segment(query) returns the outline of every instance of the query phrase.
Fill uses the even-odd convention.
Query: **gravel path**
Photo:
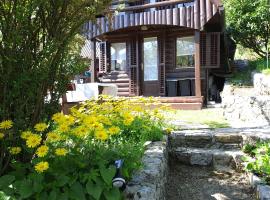
[[[194,166],[189,166],[178,164],[172,163],[170,167],[170,171],[168,179],[167,190],[167,196],[166,200],[252,200],[256,199],[251,188],[248,184],[247,179],[244,174],[235,173],[233,174],[228,174],[220,173],[213,171],[210,167]]]

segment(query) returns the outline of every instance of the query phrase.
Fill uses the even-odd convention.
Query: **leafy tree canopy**
[[[269,50],[270,42],[270,0],[224,0],[224,4],[226,8],[226,17],[228,29],[229,32],[235,41],[245,47],[251,49],[260,56],[263,57],[266,55],[266,50],[270,51]]]
[[[1,0],[0,3],[0,120],[7,119],[12,119],[18,127],[24,128],[34,124],[40,120],[46,119],[56,109],[59,104],[59,98],[65,92],[67,83],[69,78],[83,68],[87,67],[79,55],[81,45],[79,45],[81,41],[77,36],[81,31],[82,25],[89,20],[94,20],[96,15],[102,13],[107,7],[111,0],[9,0]],[[49,92],[49,98],[46,98]]]

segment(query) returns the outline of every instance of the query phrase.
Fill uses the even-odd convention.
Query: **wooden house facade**
[[[92,55],[92,81],[106,83],[115,83],[118,87],[118,96],[153,96],[160,97],[161,101],[170,103],[176,108],[198,109],[202,107],[203,103],[215,96],[211,92],[215,86],[213,82],[215,74],[223,74],[228,70],[227,65],[227,50],[224,33],[224,18],[223,7],[219,0],[118,0],[114,0],[106,14],[97,16],[96,21],[87,23],[84,28],[88,37],[91,41]]]

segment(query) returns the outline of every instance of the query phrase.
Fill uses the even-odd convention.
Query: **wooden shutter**
[[[165,96],[165,38],[163,34],[162,36],[158,37],[158,45],[159,61],[159,68],[158,66],[159,72],[159,95],[161,96]]]
[[[129,64],[129,78],[130,76],[129,90],[130,96],[140,95],[139,94],[139,90],[138,85],[139,81],[138,72],[138,58],[137,53],[138,55],[138,49],[137,45],[136,38],[134,38],[127,42],[127,60]]]
[[[110,72],[111,68],[110,53],[111,55],[110,50],[110,44],[107,42],[100,42],[99,45],[99,72],[102,73]]]
[[[220,34],[219,32],[215,32],[205,33],[202,32],[200,35],[200,55],[201,61],[200,59],[201,65],[202,67],[207,68],[219,68],[220,66]]]

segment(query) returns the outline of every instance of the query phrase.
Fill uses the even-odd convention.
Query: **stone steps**
[[[233,172],[233,170],[240,170],[242,165],[241,158],[244,154],[241,150],[233,150],[213,149],[199,148],[187,147],[189,148],[183,147],[179,147],[171,151],[171,156],[178,162],[189,165],[208,166],[212,166],[215,170],[225,172]]]
[[[238,133],[216,132],[213,131],[208,129],[203,129],[201,130],[191,130],[175,131],[170,135],[169,140],[171,148],[184,147],[209,148],[214,149],[239,149],[242,147],[243,139],[242,135]]]

